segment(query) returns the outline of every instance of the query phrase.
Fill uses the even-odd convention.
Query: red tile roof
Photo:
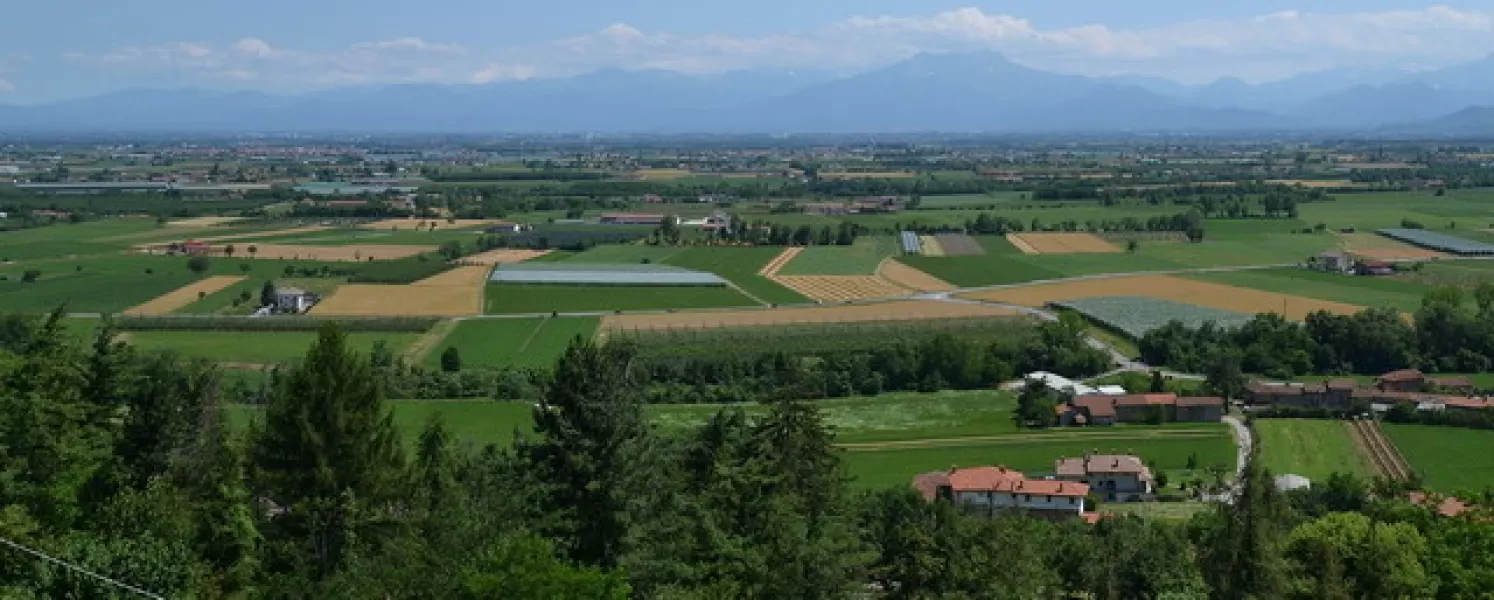
[[[1426,382],[1436,387],[1451,388],[1474,388],[1475,386],[1469,378],[1461,376],[1451,376],[1447,377],[1433,377],[1427,378]]]
[[[1180,397],[1176,399],[1176,406],[1181,407],[1201,407],[1214,406],[1223,407],[1224,403],[1223,398],[1215,397]]]
[[[1140,394],[1117,396],[1112,396],[1115,405],[1120,406],[1161,406],[1176,405],[1178,396],[1173,393],[1153,393],[1151,394]]]
[[[1424,380],[1425,376],[1421,371],[1413,369],[1405,369],[1386,373],[1377,378],[1377,381],[1390,382],[1411,382]]]
[[[1082,409],[1088,413],[1091,418],[1114,418],[1116,415],[1114,408],[1113,397],[1109,396],[1089,395],[1076,397],[1072,402],[1073,405]]]
[[[1462,515],[1472,509],[1470,505],[1455,497],[1448,496],[1442,497],[1418,491],[1408,493],[1408,499],[1415,505],[1433,507],[1438,514],[1445,517],[1454,517]]]
[[[1069,458],[1062,458],[1055,461],[1055,472],[1060,476],[1084,476],[1092,474],[1137,474],[1149,480],[1151,475],[1150,470],[1138,457],[1129,455],[1089,455],[1085,457]]]
[[[1325,384],[1328,390],[1353,390],[1359,387],[1358,381],[1350,378],[1338,378],[1329,380]]]
[[[1039,479],[1028,479],[1023,473],[1000,466],[983,466],[981,467],[957,468],[950,471],[925,473],[915,476],[912,484],[926,499],[933,500],[937,495],[937,489],[948,486],[953,492],[997,492],[1036,495],[1084,497],[1089,491],[1089,485],[1077,482]]]

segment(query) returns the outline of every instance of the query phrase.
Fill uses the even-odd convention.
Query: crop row
[[[441,319],[434,317],[366,317],[362,318],[302,316],[239,317],[233,316],[205,315],[139,316],[129,315],[119,315],[114,317],[114,324],[118,329],[126,331],[229,331],[252,332],[315,331],[328,322],[337,323],[340,328],[349,332],[423,332],[428,330]]]
[[[1058,307],[1073,310],[1104,326],[1138,340],[1151,330],[1167,325],[1170,321],[1178,321],[1192,328],[1197,328],[1208,322],[1224,327],[1236,327],[1244,324],[1251,319],[1250,315],[1144,296],[1109,296],[1054,302],[1050,304]]]
[[[762,327],[622,331],[610,334],[609,340],[616,342],[626,341],[636,345],[642,358],[663,361],[703,358],[749,357],[779,351],[794,355],[829,355],[872,350],[887,345],[890,340],[904,341],[924,339],[940,335],[947,335],[965,342],[988,343],[1013,339],[1032,333],[1032,323],[1026,320],[1002,318],[962,318],[916,321],[808,324]]]
[[[1418,229],[1410,229],[1392,228],[1377,231],[1380,235],[1425,248],[1462,255],[1494,255],[1494,245],[1484,243],[1435,232]]]

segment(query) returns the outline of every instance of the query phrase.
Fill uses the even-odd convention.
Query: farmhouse
[[[1103,494],[1107,502],[1130,502],[1151,500],[1154,490],[1154,479],[1150,470],[1139,457],[1128,455],[1105,455],[1087,454],[1082,457],[1058,459],[1055,463],[1055,473],[1059,480],[1083,483],[1096,493]]]
[[[319,297],[302,289],[293,287],[281,287],[275,289],[275,312],[298,314],[304,313],[317,303]]]
[[[1476,387],[1467,377],[1428,377],[1418,370],[1406,369],[1387,373],[1377,377],[1373,386],[1363,386],[1353,379],[1334,379],[1321,383],[1278,383],[1252,382],[1246,388],[1244,396],[1248,405],[1308,409],[1343,410],[1385,409],[1398,404],[1416,405],[1420,410],[1481,410],[1494,404],[1486,399],[1471,397]]]
[[[1394,274],[1394,268],[1392,264],[1384,261],[1367,260],[1358,262],[1355,268],[1355,272],[1359,275],[1366,276],[1385,276]]]
[[[1060,423],[1065,426],[1088,425],[1104,426],[1121,423],[1202,422],[1219,422],[1224,415],[1224,399],[1215,397],[1198,397],[1180,398],[1174,393],[1154,393],[1149,394],[1115,395],[1089,394],[1076,396],[1067,404],[1056,408]]]
[[[195,240],[188,240],[183,242],[168,244],[165,252],[170,255],[182,255],[195,256],[206,255],[210,253],[211,249],[210,245],[204,242]]]
[[[984,466],[923,473],[914,477],[912,485],[928,501],[942,500],[951,502],[972,514],[990,517],[1007,511],[1018,510],[1033,516],[1056,519],[1085,517],[1085,498],[1091,486],[1076,480],[1030,479],[1022,473],[1002,466]]]
[[[1347,273],[1352,271],[1354,267],[1353,259],[1345,253],[1340,251],[1327,251],[1316,256],[1314,264],[1318,269],[1330,272]]]

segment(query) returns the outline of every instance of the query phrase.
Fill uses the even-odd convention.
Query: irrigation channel
[[[1352,421],[1355,435],[1369,453],[1374,467],[1380,473],[1391,480],[1405,481],[1411,479],[1412,471],[1404,458],[1393,444],[1386,436],[1378,420],[1372,419],[1357,419]]]

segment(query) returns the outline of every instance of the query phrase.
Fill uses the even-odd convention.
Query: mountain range
[[[338,89],[293,96],[194,89],[132,89],[81,99],[31,106],[0,106],[0,131],[187,131],[418,132],[678,132],[721,133],[985,132],[998,133],[1334,131],[1348,133],[1393,132],[1430,135],[1494,135],[1494,57],[1438,70],[1413,73],[1384,70],[1331,70],[1256,85],[1228,77],[1205,85],[1186,85],[1164,79],[1140,77],[1089,77],[1030,69],[995,53],[921,54],[889,66],[846,77],[824,72],[741,71],[702,78],[673,72],[605,70],[574,77],[476,85],[419,84]]]

